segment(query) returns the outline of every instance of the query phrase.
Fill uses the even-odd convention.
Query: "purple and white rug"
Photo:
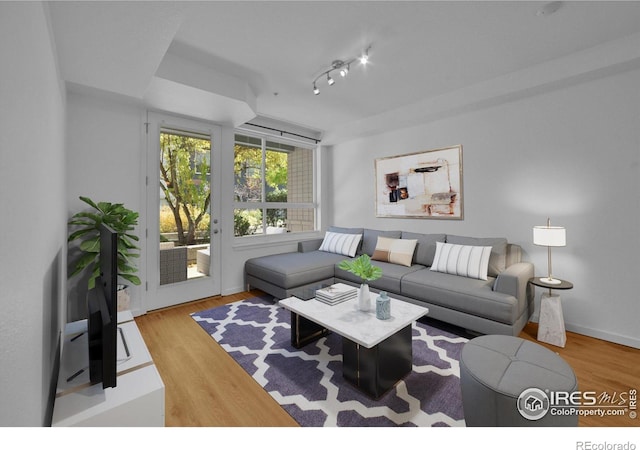
[[[342,376],[341,337],[333,333],[300,349],[295,349],[290,343],[290,312],[274,303],[272,298],[253,298],[192,314],[193,319],[223,347],[300,425],[312,427],[329,426],[351,427],[370,426],[464,426],[458,363],[462,348],[467,339],[420,322],[413,325],[413,371],[380,399],[373,400],[346,381]]]

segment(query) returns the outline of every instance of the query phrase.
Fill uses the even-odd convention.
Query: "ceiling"
[[[152,107],[238,125],[255,117],[292,123],[322,137],[324,143],[334,143],[383,129],[406,126],[562,85],[607,72],[640,67],[640,1],[565,2],[554,14],[539,14],[546,2],[378,1],[331,1],[79,2],[50,2],[49,7],[62,76],[72,86],[84,86],[137,99]],[[329,87],[324,78],[319,80],[320,95],[313,95],[311,82],[337,59],[351,59],[371,45],[369,65],[352,67],[348,76]]]

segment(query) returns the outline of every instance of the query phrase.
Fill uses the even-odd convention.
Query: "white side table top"
[[[308,300],[302,300],[295,297],[291,297],[278,301],[281,306],[367,348],[371,348],[428,313],[428,309],[408,302],[390,298],[391,319],[385,320],[376,319],[375,301],[378,295],[371,293],[372,307],[368,312],[358,310],[358,300],[354,299],[334,305],[330,305],[314,299]]]

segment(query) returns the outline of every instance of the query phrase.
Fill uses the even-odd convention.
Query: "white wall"
[[[0,426],[39,426],[48,424],[51,405],[49,400],[50,386],[57,378],[55,361],[64,315],[62,309],[66,287],[66,218],[64,144],[65,98],[56,63],[56,58],[48,25],[48,14],[41,3],[0,2],[0,59],[2,63],[0,92],[0,221]]]
[[[532,245],[532,226],[545,224],[547,218],[567,228],[567,247],[552,250],[554,275],[574,283],[575,289],[561,293],[567,329],[640,348],[638,280],[640,265],[640,71],[635,70],[490,108],[406,129],[381,134],[340,144],[329,150],[333,168],[331,176],[331,220],[335,225],[448,233],[475,236],[500,236],[523,246],[527,259],[534,262],[537,275],[545,275],[547,268],[546,249]],[[374,207],[374,158],[445,147],[458,144],[463,145],[464,221],[376,218]]]
[[[140,245],[144,246],[143,234],[146,208],[143,196],[145,169],[143,162],[145,147],[144,121],[145,113],[143,107],[123,98],[92,92],[81,92],[77,88],[68,93],[67,166],[67,186],[68,218],[78,212],[92,209],[78,198],[85,195],[96,202],[101,201],[115,203],[122,203],[128,208],[139,213],[139,224],[135,231],[141,239]],[[79,276],[69,280],[68,312],[70,321],[86,317],[86,277]],[[140,309],[141,293],[141,286],[129,286],[133,309]],[[145,273],[145,258],[142,257],[135,261],[141,276]]]

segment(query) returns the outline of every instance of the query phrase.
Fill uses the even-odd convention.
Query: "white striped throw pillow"
[[[450,274],[483,280],[487,280],[488,265],[492,247],[490,246],[472,246],[437,242],[434,260],[430,270]]]
[[[362,234],[347,234],[331,232],[327,231],[319,250],[327,252],[335,253],[352,257],[355,256],[358,246],[362,237]]]

